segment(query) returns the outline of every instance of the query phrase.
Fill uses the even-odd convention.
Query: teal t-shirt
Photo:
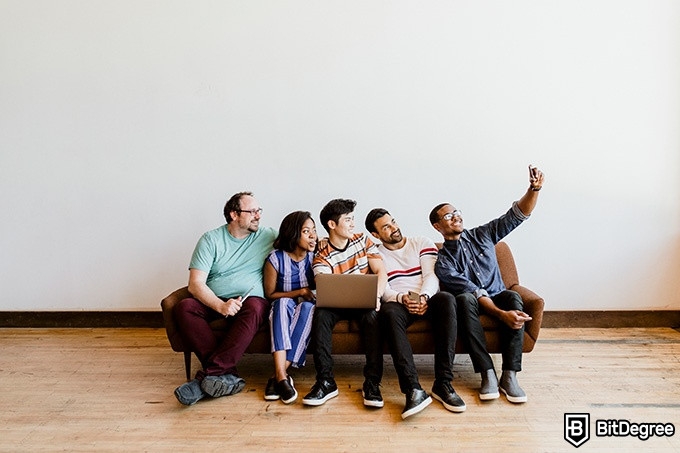
[[[251,295],[264,297],[263,284],[263,266],[266,258],[273,248],[273,242],[277,235],[276,229],[268,227],[261,227],[255,232],[243,239],[236,239],[229,232],[226,224],[218,228],[204,233],[198,242],[193,253],[189,267],[191,269],[197,269],[208,273],[207,282],[208,287],[219,297],[226,298],[242,295],[254,285]]]

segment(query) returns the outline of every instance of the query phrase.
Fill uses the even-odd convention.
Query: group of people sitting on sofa
[[[319,241],[311,213],[299,210],[286,215],[278,229],[259,226],[262,209],[251,192],[238,192],[228,200],[223,210],[227,224],[205,233],[197,243],[189,267],[189,291],[193,297],[178,302],[173,313],[185,343],[195,352],[202,366],[194,379],[179,386],[174,393],[181,404],[191,405],[206,397],[220,397],[240,392],[246,384],[235,368],[258,330],[269,320],[274,373],[265,386],[264,398],[290,404],[299,396],[287,368],[304,366],[310,339],[317,380],[302,400],[304,405],[319,406],[339,394],[333,373],[332,330],[340,319],[354,319],[359,322],[366,359],[362,392],[364,406],[382,408],[383,338],[387,341],[405,403],[402,415],[404,419],[425,409],[435,397],[448,411],[463,412],[467,407],[452,386],[455,343],[459,330],[476,372],[481,374],[480,400],[497,399],[502,391],[512,404],[528,401],[515,376],[521,369],[524,323],[532,319],[524,312],[520,295],[504,287],[493,246],[528,218],[535,207],[545,174],[529,165],[529,188],[505,214],[477,228],[464,229],[461,211],[446,202],[433,207],[428,220],[445,239],[439,251],[431,238],[403,236],[398,224],[385,208],[371,209],[364,222],[370,236],[355,232],[354,200],[333,199],[320,210],[320,221],[329,236]],[[314,276],[323,273],[372,273],[378,275],[377,309],[346,309],[315,306]],[[422,316],[430,321],[435,343],[434,359],[435,379],[430,395],[420,384],[406,328]],[[502,373],[499,381],[487,348],[479,313],[486,313],[502,321]],[[215,337],[209,322],[226,317],[229,325],[224,338]],[[378,246],[370,237],[380,240]]]

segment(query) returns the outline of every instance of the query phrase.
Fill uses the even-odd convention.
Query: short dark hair
[[[239,211],[241,207],[240,202],[243,196],[253,196],[253,192],[244,191],[235,194],[227,201],[224,207],[223,212],[225,218],[228,224],[231,223],[232,219],[229,212],[235,211]]]
[[[382,208],[373,208],[368,214],[365,220],[365,227],[369,233],[377,233],[377,229],[375,227],[375,222],[379,219],[386,215],[390,214],[386,209]]]
[[[307,211],[294,211],[285,216],[282,221],[279,229],[279,233],[273,244],[274,248],[291,253],[295,250],[300,239],[302,228],[307,219],[313,220],[311,213]]]
[[[440,219],[439,214],[438,216],[438,211],[443,207],[450,204],[451,203],[441,203],[439,204],[433,208],[429,215],[429,219],[431,224],[433,225],[437,223]]]
[[[326,204],[322,209],[320,213],[320,219],[325,231],[330,232],[328,222],[332,220],[337,223],[341,215],[352,213],[356,205],[356,201],[347,199],[333,199]]]

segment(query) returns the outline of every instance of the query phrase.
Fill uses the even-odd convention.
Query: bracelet
[[[542,187],[543,186],[533,187],[535,186],[530,186],[530,189],[533,191],[540,191]]]

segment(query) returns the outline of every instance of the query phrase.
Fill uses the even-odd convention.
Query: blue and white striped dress
[[[301,367],[305,365],[306,353],[309,342],[313,314],[315,306],[312,301],[303,301],[299,303],[291,298],[284,297],[273,301],[269,317],[272,352],[283,350],[287,351],[286,359],[295,367]],[[277,273],[276,292],[287,292],[313,285],[314,279],[312,267],[313,252],[308,252],[304,259],[299,262],[294,261],[287,253],[281,250],[274,250],[269,255],[267,259]]]

